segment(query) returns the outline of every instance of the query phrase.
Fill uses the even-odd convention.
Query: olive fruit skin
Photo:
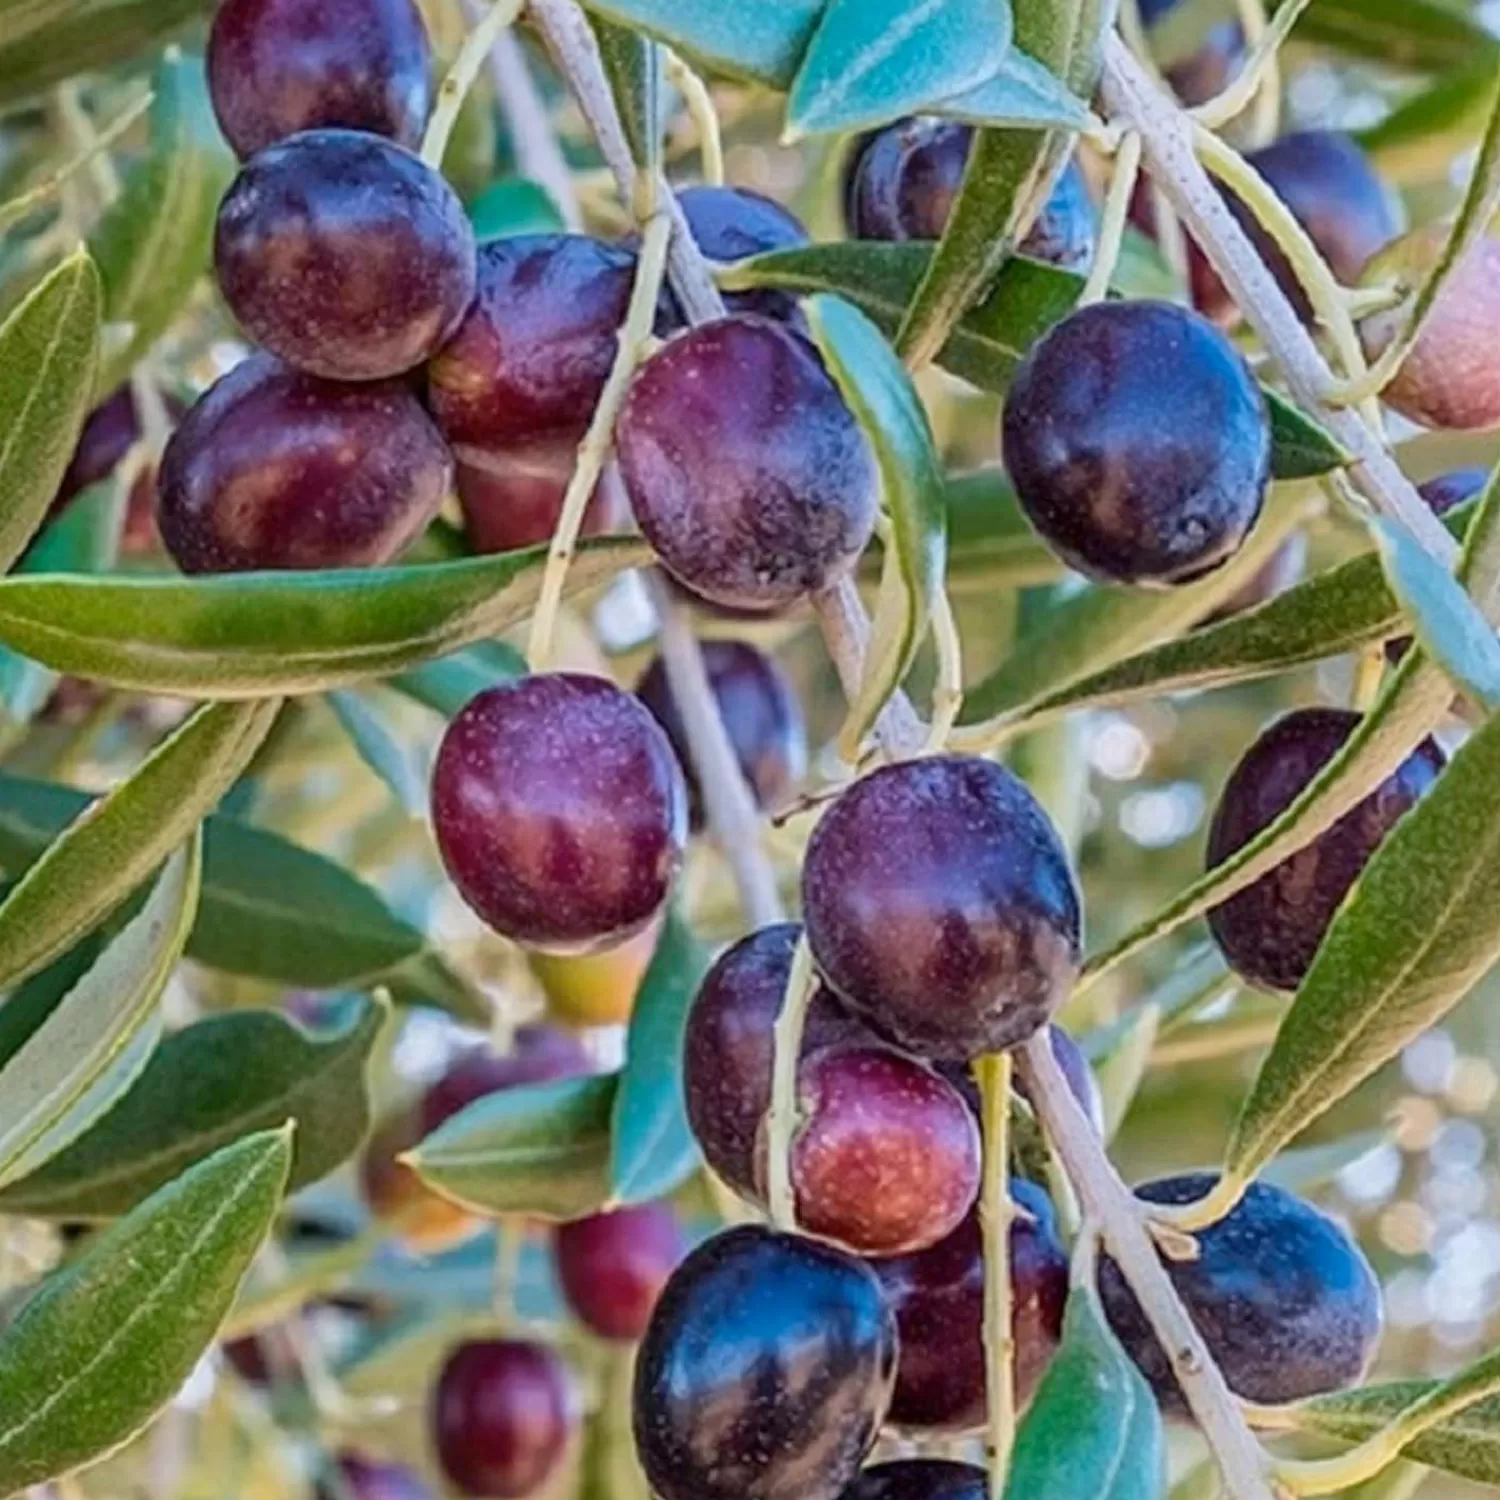
[[[1402,366],[1381,393],[1383,401],[1409,419],[1435,429],[1461,431],[1486,429],[1500,425],[1500,361],[1490,334],[1500,307],[1500,239],[1485,235],[1471,249],[1446,282]],[[1445,245],[1449,226],[1440,224],[1412,233],[1373,260],[1362,279],[1379,283],[1394,275],[1407,285],[1418,285]],[[1394,337],[1402,321],[1400,312],[1385,312],[1364,320],[1360,330],[1368,356],[1377,359]]]
[[[964,1061],[1018,1044],[1045,1024],[1072,986],[1079,962],[1081,919],[1080,896],[1058,835],[1026,786],[1006,769],[976,757],[942,756],[883,767],[853,784],[827,810],[808,843],[802,878],[804,919],[813,956],[828,986],[880,1035],[921,1058]]]
[[[875,1441],[888,1404],[896,1361],[896,1326],[872,1271],[829,1245],[746,1225],[711,1238],[683,1260],[661,1296],[636,1361],[633,1412],[637,1454],[659,1500],[834,1500],[856,1474]]]
[[[854,238],[893,242],[938,240],[942,237],[962,183],[973,138],[972,127],[941,118],[920,116],[898,121],[866,136],[846,167],[845,210],[849,231]],[[1096,231],[1094,211],[1082,170],[1075,159],[1064,168],[1046,204],[1019,247],[1020,253],[1071,270],[1083,269],[1092,260]]]
[[[1271,437],[1267,405],[1243,358],[1213,325],[1186,309],[1163,302],[1095,303],[1069,316],[1033,346],[1017,373],[1002,416],[1003,457],[1024,511],[1047,544],[1071,566],[1097,580],[1156,586],[1181,585],[1222,565],[1244,542],[1260,513],[1270,473]]]
[[[1191,108],[1203,103],[1223,91],[1241,69],[1247,52],[1246,38],[1240,22],[1230,19],[1217,23],[1203,39],[1197,51],[1167,66],[1164,76],[1181,102]],[[1138,0],[1140,21],[1149,31],[1178,7],[1182,0]]]
[[[573,474],[583,433],[560,429],[504,448],[484,449],[462,446],[456,468],[456,484],[467,542],[474,551],[489,555],[549,543],[560,517],[569,480]],[[587,537],[623,530],[629,512],[619,485],[600,483],[586,504],[579,535]]]
[[[312,6],[301,0],[222,0],[215,14],[205,58],[211,98],[220,129],[241,160],[281,139],[309,128],[342,127],[372,132],[414,149],[420,142],[432,100],[432,59],[425,25],[413,0],[323,0]]]
[[[416,1473],[402,1465],[374,1460],[354,1453],[343,1452],[332,1461],[338,1472],[337,1483],[322,1479],[315,1488],[316,1500],[431,1500],[431,1491]]]
[[[405,148],[364,131],[322,129],[302,132],[260,151],[244,165],[220,205],[213,252],[221,292],[239,324],[257,342],[301,369],[333,380],[374,380],[400,375],[427,360],[453,333],[474,295],[476,270],[474,234],[458,197],[442,177]]]
[[[436,1453],[446,1477],[461,1494],[495,1500],[521,1500],[536,1493],[556,1471],[580,1425],[580,1399],[571,1373],[555,1352],[544,1345],[516,1340],[492,1340],[463,1343],[447,1360],[434,1390],[432,1423]]]
[[[420,535],[442,504],[452,483],[452,456],[411,390],[398,380],[347,385],[309,376],[264,353],[250,356],[215,383],[190,410],[166,446],[158,481],[158,526],[168,551],[187,573],[215,573],[265,569],[316,569],[372,565],[389,561]]]
[[[1250,1401],[1279,1405],[1356,1384],[1367,1370],[1382,1328],[1379,1284],[1358,1246],[1325,1214],[1280,1188],[1257,1182],[1225,1219],[1196,1232],[1198,1259],[1162,1262],[1233,1394]],[[1166,1356],[1114,1261],[1104,1258],[1099,1267],[1099,1288],[1107,1317],[1121,1343],[1153,1387],[1165,1412],[1184,1416],[1188,1409]],[[1216,1180],[1212,1174],[1194,1173],[1160,1179],[1137,1187],[1137,1194],[1150,1203],[1184,1204],[1206,1196]]]
[[[845,1491],[840,1500],[984,1500],[988,1493],[988,1476],[985,1470],[973,1464],[943,1459],[903,1459],[867,1467]]]
[[[788,922],[762,928],[744,937],[719,956],[703,980],[689,1010],[684,1037],[684,1086],[689,1124],[713,1171],[744,1197],[757,1196],[756,1157],[759,1130],[771,1098],[773,1061],[772,1030],[784,997],[800,925]],[[804,1024],[799,1068],[811,1055],[836,1045],[866,1046],[877,1040],[867,1027],[848,1013],[821,984],[810,1002]]]
[[[871,1261],[898,1323],[900,1346],[896,1382],[888,1419],[890,1426],[914,1432],[962,1433],[982,1428],[986,1415],[986,1357],[982,1335],[984,1296],[983,1232],[975,1210],[945,1240],[920,1253]],[[1030,1398],[1059,1345],[1068,1284],[1068,1257],[1059,1240],[1051,1202],[1038,1186],[1017,1177],[1011,1184],[1012,1199],[1022,1213],[1013,1217],[1009,1232],[1012,1288],[1013,1373],[1017,1398],[1023,1404]]]
[[[1373,792],[1307,846],[1206,914],[1210,929],[1228,965],[1248,983],[1269,990],[1294,991],[1304,977],[1342,901],[1385,836],[1437,778],[1446,760],[1435,742],[1428,738]],[[1213,818],[1208,839],[1207,867],[1219,865],[1275,819],[1334,756],[1360,723],[1358,713],[1334,708],[1309,708],[1291,711],[1270,725],[1247,750],[1227,780]]]
[[[599,1337],[614,1341],[634,1342],[643,1336],[662,1288],[686,1251],[686,1241],[675,1214],[667,1204],[647,1203],[591,1216],[560,1225],[554,1233],[553,1246],[557,1271],[568,1305],[583,1324]]]
[[[428,401],[441,430],[456,447],[503,448],[560,431],[582,437],[605,383],[617,351],[617,330],[625,318],[637,261],[630,251],[582,234],[519,235],[490,241],[478,247],[476,295],[453,334],[428,364]]]
[[[710,261],[730,263],[771,251],[794,248],[810,242],[806,228],[794,214],[773,199],[748,189],[725,185],[695,184],[678,189],[677,199],[695,243]],[[801,324],[795,295],[771,288],[758,288],[724,294],[725,307],[734,313],[754,313],[780,321]]]
[[[801,709],[791,685],[775,660],[748,642],[713,639],[703,641],[702,654],[711,689],[740,768],[761,809],[776,809],[792,795],[805,776],[807,755],[806,734]],[[687,777],[691,827],[696,831],[704,825],[704,811],[701,790],[691,764],[686,732],[661,657],[652,660],[634,690],[668,736]]]
[[[551,672],[481,692],[452,720],[437,753],[432,786],[433,827],[444,864],[466,902],[492,928],[524,946],[565,953],[594,951],[621,943],[648,924],[664,904],[682,859],[687,834],[686,793],[682,774],[666,737],[638,700],[600,677]]]
[[[979,1128],[962,1095],[950,1083],[915,1060],[882,1047],[830,1047],[798,1061],[799,1123],[791,1142],[790,1171],[798,1227],[864,1256],[906,1255],[931,1247],[956,1229],[975,1202],[979,1190],[981,1147]],[[762,1202],[767,1193],[766,1130],[762,1125],[756,1176]]]
[[[696,327],[671,339],[638,370],[616,425],[617,457],[636,519],[664,567],[689,589],[716,604],[762,611],[782,609],[850,572],[870,537],[875,521],[877,475],[869,445],[812,345],[799,334],[766,318],[735,314]]]

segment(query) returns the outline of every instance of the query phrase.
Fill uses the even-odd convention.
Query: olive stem
[[[1355,413],[1328,404],[1337,384],[1310,335],[1197,159],[1190,120],[1158,88],[1119,38],[1107,38],[1101,92],[1108,114],[1141,133],[1146,165],[1279,366],[1294,397],[1346,447],[1357,466],[1362,488],[1379,510],[1407,528],[1436,560],[1451,570],[1458,544],[1419,496],[1377,434]]]
[[[798,1117],[797,1074],[807,1013],[818,983],[811,952],[805,933],[799,935],[773,1034],[773,1064],[771,1100],[765,1119],[767,1154],[767,1203],[771,1224],[788,1232],[796,1228],[795,1194],[792,1180],[791,1155]]]
[[[702,173],[705,182],[713,186],[723,186],[725,173],[720,123],[709,89],[696,72],[691,68],[672,49],[664,49],[668,77],[679,92],[697,131]]]
[[[765,848],[762,822],[754,796],[739,763],[717,705],[687,607],[672,597],[662,579],[651,580],[651,591],[660,621],[659,648],[670,691],[679,712],[710,830],[733,874],[744,914],[754,928],[782,922],[784,914],[775,874]]]
[[[1253,90],[1255,108],[1250,133],[1250,144],[1258,147],[1272,140],[1277,133],[1280,110],[1280,82],[1278,62],[1279,41],[1268,49],[1262,50],[1270,29],[1264,0],[1236,0],[1236,9],[1246,42],[1251,50],[1242,73],[1255,63],[1260,76]],[[1286,26],[1288,31],[1298,9],[1297,3],[1285,7],[1293,13]]]
[[[1145,1225],[1142,1206],[1122,1181],[1057,1063],[1045,1028],[1031,1037],[1019,1054],[1018,1065],[1034,1107],[1077,1192],[1085,1217],[1096,1222],[1110,1251],[1150,1322],[1224,1479],[1225,1492],[1234,1500],[1272,1500],[1268,1456],[1257,1442],[1223,1376],[1177,1294]]]
[[[1194,120],[1211,129],[1218,129],[1238,116],[1257,94],[1261,99],[1270,98],[1274,106],[1278,101],[1277,56],[1293,26],[1311,0],[1284,0],[1268,23],[1257,0],[1239,0],[1242,5],[1260,10],[1260,30],[1242,67],[1222,92],[1188,112]],[[1274,117],[1269,131],[1262,131],[1262,119],[1256,119],[1256,136],[1263,138],[1275,136]],[[1247,38],[1252,28],[1245,24]]]
[[[1013,1064],[1008,1052],[983,1057],[976,1068],[982,1099],[983,1133],[983,1179],[980,1208],[983,1237],[984,1289],[983,1334],[986,1357],[987,1416],[990,1453],[990,1500],[1001,1500],[1006,1485],[1016,1428],[1016,1400],[1014,1382],[1013,1303],[1010,1258],[1010,1228],[1013,1217],[1008,1178],[1010,1098]]]
[[[555,622],[569,566],[575,554],[584,513],[602,472],[611,450],[615,422],[654,322],[665,269],[670,220],[660,213],[646,225],[624,325],[619,330],[616,356],[579,449],[552,538],[531,625],[527,655],[533,669],[541,670],[550,658]]]
[[[932,720],[927,733],[925,754],[938,754],[945,748],[963,705],[964,696],[961,641],[951,601],[945,588],[939,590],[933,600],[932,627],[938,662],[937,678],[932,697]]]
[[[1118,261],[1131,200],[1138,177],[1141,154],[1141,140],[1138,132],[1126,131],[1120,141],[1114,158],[1111,177],[1102,212],[1094,259],[1076,306],[1081,308],[1105,300]]]
[[[496,40],[502,32],[514,23],[521,10],[522,0],[495,0],[489,10],[470,31],[439,87],[436,103],[421,142],[420,153],[422,161],[435,170],[440,169],[453,130],[464,102]]]

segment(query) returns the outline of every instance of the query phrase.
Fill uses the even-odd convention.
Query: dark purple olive
[[[1179,99],[1188,107],[1200,105],[1222,92],[1240,71],[1247,53],[1245,34],[1239,20],[1227,17],[1215,21],[1192,52],[1167,63],[1163,74]],[[1149,33],[1181,7],[1181,0],[1137,0],[1141,22]]]
[[[1228,1216],[1195,1234],[1199,1253],[1195,1260],[1164,1260],[1168,1274],[1232,1392],[1246,1401],[1279,1405],[1357,1384],[1370,1364],[1382,1327],[1380,1288],[1361,1250],[1333,1220],[1283,1189],[1257,1182]],[[1099,1285],[1107,1316],[1120,1341],[1152,1385],[1165,1411],[1185,1416],[1187,1407],[1169,1362],[1134,1295],[1112,1259],[1100,1264]],[[1185,1204],[1206,1196],[1216,1181],[1211,1174],[1195,1173],[1150,1182],[1135,1189],[1148,1203]]]
[[[1248,983],[1269,990],[1295,990],[1306,973],[1342,901],[1385,836],[1436,779],[1446,761],[1438,746],[1427,738],[1384,783],[1309,844],[1207,914],[1211,931],[1229,966]],[[1294,710],[1271,724],[1242,756],[1224,787],[1209,833],[1207,866],[1213,868],[1246,844],[1291,804],[1315,775],[1332,759],[1359,724],[1359,714],[1331,707]]]
[[[903,1459],[872,1466],[864,1470],[846,1490],[840,1500],[986,1500],[988,1493],[988,1472],[973,1464],[941,1459]]]
[[[636,1362],[633,1410],[637,1454],[659,1500],[837,1500],[873,1446],[889,1402],[896,1361],[896,1329],[874,1274],[860,1262],[826,1245],[752,1225],[723,1232],[694,1251],[676,1270],[658,1304]]]
[[[206,392],[188,413],[166,446],[158,482],[158,523],[166,548],[184,571],[191,573],[354,567],[388,562],[421,534],[451,489],[452,461],[446,445],[411,390],[400,381],[341,384],[305,374],[264,353],[244,360]]]
[[[456,194],[443,178],[414,154],[381,137],[353,130],[324,129],[303,132],[262,150],[243,166],[220,206],[215,237],[215,264],[222,294],[243,329],[272,352],[312,374],[343,380],[370,380],[400,375],[429,359],[455,331],[475,292],[476,252],[472,227]]]
[[[1057,834],[1026,786],[1002,766],[975,757],[943,756],[888,765],[854,783],[827,810],[809,842],[802,877],[804,916],[813,957],[829,986],[882,1036],[923,1058],[963,1061],[1014,1046],[1043,1026],[1068,993],[1079,963],[1081,916],[1078,890]]]
[[[747,642],[709,639],[703,642],[702,653],[712,692],[739,765],[761,809],[777,809],[794,793],[806,771],[806,740],[801,708],[789,681],[773,658]],[[702,828],[704,813],[702,797],[692,765],[686,733],[661,658],[657,656],[637,684],[635,691],[666,732],[687,775],[691,827]]]
[[[432,1492],[416,1473],[403,1465],[379,1461],[345,1451],[330,1461],[337,1473],[321,1477],[315,1488],[315,1500],[432,1500]]]
[[[728,264],[770,251],[794,248],[809,242],[808,230],[794,214],[772,199],[746,188],[700,184],[679,188],[677,197],[695,242],[710,261]],[[800,323],[800,315],[795,296],[769,287],[725,294],[725,307],[733,313],[754,313],[781,321]]]
[[[439,749],[432,779],[433,828],[444,864],[465,900],[490,927],[521,944],[554,952],[589,952],[619,944],[646,926],[662,907],[680,865],[687,836],[686,794],[680,768],[663,732],[638,700],[601,677],[554,672],[485,691],[472,699],[450,724]]]
[[[987,1408],[985,1351],[982,1334],[984,1298],[983,1235],[978,1213],[973,1211],[944,1241],[920,1253],[871,1262],[895,1314],[900,1337],[900,1354],[889,1422],[900,1429],[954,1433],[973,1431],[984,1423]],[[1012,1290],[1013,1373],[1018,1401],[1029,1400],[1058,1347],[1068,1286],[1068,1258],[1058,1238],[1051,1202],[1034,1184],[1015,1178],[1011,1194],[1020,1213],[1012,1219],[1009,1236]]]
[[[420,142],[431,104],[433,67],[423,16],[410,0],[221,0],[210,32],[206,62],[212,105],[226,139],[242,159],[285,137],[310,128],[341,127],[376,133],[414,149]]]
[[[715,603],[748,609],[781,610],[851,572],[874,528],[877,475],[868,442],[811,344],[796,332],[764,318],[739,314],[701,325],[670,340],[638,370],[615,429],[620,468],[637,520],[664,567],[690,589]]]
[[[1267,404],[1245,361],[1217,328],[1186,308],[1156,302],[1110,302],[1091,305],[1061,321],[1033,346],[1018,370],[1003,411],[1003,458],[1027,517],[1051,548],[1071,566],[1101,581],[1160,586],[1182,585],[1222,565],[1241,547],[1259,515],[1270,474],[1271,436]]]
[[[634,1342],[643,1336],[663,1287],[686,1251],[686,1241],[675,1213],[668,1204],[650,1203],[613,1210],[559,1225],[554,1232],[553,1247],[558,1277],[570,1309],[587,1328],[603,1339]]]

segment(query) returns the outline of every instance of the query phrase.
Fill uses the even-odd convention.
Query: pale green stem
[[[950,599],[944,587],[938,591],[933,601],[932,625],[938,668],[932,703],[932,720],[927,736],[926,753],[935,754],[945,749],[963,704],[962,644]]]
[[[522,7],[522,0],[496,0],[489,10],[469,33],[439,87],[435,107],[427,125],[420,149],[421,159],[436,171],[440,169],[452,133],[465,100],[498,37],[515,21]]]
[[[770,1220],[777,1228],[790,1231],[796,1228],[795,1196],[791,1168],[791,1154],[798,1118],[797,1076],[805,1020],[817,983],[810,949],[804,934],[798,939],[773,1034],[774,1051],[771,1100],[765,1122],[767,1153],[767,1198]]]
[[[1353,688],[1351,695],[1352,707],[1362,713],[1372,707],[1381,689],[1387,664],[1384,643],[1377,643],[1363,649],[1357,660]]]
[[[982,1100],[984,1172],[980,1206],[984,1261],[983,1335],[986,1358],[987,1420],[990,1451],[989,1486],[991,1500],[1001,1500],[1006,1485],[1017,1420],[1014,1366],[1012,1291],[1010,1264],[1010,1227],[1013,1216],[1008,1180],[1009,1133],[1012,1062],[1008,1053],[985,1056],[976,1067]]]
[[[1127,130],[1121,138],[1114,160],[1112,174],[1101,217],[1094,260],[1076,306],[1083,307],[1105,300],[1117,264],[1132,197],[1138,177],[1142,147],[1139,133]]]
[[[91,181],[98,208],[106,208],[119,197],[120,180],[107,151],[101,150],[102,140],[80,99],[76,82],[70,81],[59,85],[54,92],[56,115],[70,146],[81,155]]]
[[[1256,96],[1248,144],[1257,147],[1265,145],[1274,138],[1277,132],[1280,108],[1280,82],[1277,51],[1273,48],[1267,61],[1261,65],[1263,70],[1261,84]],[[1263,42],[1269,29],[1264,0],[1237,0],[1237,10],[1246,40],[1253,53]],[[1294,5],[1286,8],[1296,10]]]
[[[492,1304],[500,1329],[507,1330],[515,1328],[518,1322],[517,1299],[526,1234],[524,1222],[514,1214],[500,1218],[495,1225],[495,1245],[492,1269]]]
[[[581,445],[553,536],[539,591],[528,644],[528,658],[534,670],[544,670],[551,653],[556,616],[585,511],[609,455],[615,422],[655,319],[664,274],[671,223],[666,214],[659,214],[646,225],[625,323],[620,330],[617,354]]]
[[[710,91],[701,78],[672,49],[664,49],[668,77],[680,93],[697,132],[704,181],[713,186],[721,186],[724,181],[724,161],[720,124]]]
[[[1284,0],[1268,23],[1261,0],[1238,0],[1243,28],[1252,46],[1243,66],[1222,92],[1190,111],[1193,118],[1205,127],[1217,130],[1240,114],[1255,97],[1258,111],[1266,111],[1269,119],[1258,114],[1254,131],[1258,144],[1274,137],[1279,100],[1278,56],[1281,46],[1311,0]]]

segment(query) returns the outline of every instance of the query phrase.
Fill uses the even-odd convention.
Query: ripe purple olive
[[[794,214],[772,199],[746,188],[700,184],[681,188],[676,195],[694,240],[707,258],[715,262],[731,263],[770,251],[794,248],[809,242],[808,230]],[[725,294],[725,306],[733,313],[753,313],[785,322],[801,323],[795,296],[768,287],[745,291]]]
[[[896,1360],[896,1328],[874,1274],[860,1262],[827,1245],[747,1225],[721,1234],[701,1245],[678,1268],[661,1296],[636,1361],[633,1420],[638,1456],[659,1500],[837,1500],[873,1446],[889,1402]]]
[[[982,1334],[984,1295],[983,1235],[977,1212],[973,1212],[942,1242],[922,1252],[872,1262],[897,1321],[900,1345],[896,1384],[889,1415],[890,1424],[903,1430],[962,1433],[982,1427],[986,1413],[986,1357]],[[1020,1213],[1012,1219],[1009,1234],[1012,1289],[1013,1372],[1018,1401],[1028,1401],[1058,1346],[1068,1286],[1068,1258],[1058,1238],[1052,1206],[1045,1193],[1029,1182],[1015,1178],[1011,1194]]]
[[[433,829],[445,866],[465,900],[489,926],[520,944],[555,952],[588,952],[617,945],[647,925],[662,907],[680,865],[687,836],[686,790],[668,739],[638,700],[600,677],[554,672],[488,690],[473,698],[448,726],[437,755],[432,790]]]
[[[1021,364],[1004,407],[1002,430],[1004,460],[1026,515],[1043,538],[1068,564],[1098,580],[1157,586],[1181,585],[1219,567],[1242,545],[1259,515],[1270,472],[1271,436],[1266,403],[1243,358],[1214,326],[1185,308],[1156,302],[1097,303],[1070,315],[1035,344]]]
[[[1416,343],[1381,395],[1388,405],[1411,420],[1442,430],[1474,430],[1500,426],[1500,363],[1491,334],[1500,305],[1500,239],[1488,235],[1477,242],[1446,282],[1420,331]],[[1450,226],[1438,225],[1415,232],[1373,259],[1362,280],[1377,284],[1394,279],[1412,287],[1419,284],[1447,241]],[[1368,355],[1373,359],[1383,353],[1406,316],[1400,309],[1368,317],[1360,328]]]
[[[583,434],[617,353],[617,331],[625,317],[635,270],[634,253],[581,234],[537,234],[496,239],[478,248],[477,292],[460,325],[428,365],[428,398],[437,423],[455,446],[503,450],[557,433]]]
[[[340,126],[375,133],[413,148],[419,145],[432,99],[432,58],[422,15],[412,0],[274,0],[221,0],[210,32],[206,62],[211,99],[221,130],[241,160],[300,130]]]
[[[700,325],[668,341],[637,373],[615,429],[620,467],[636,518],[663,565],[688,588],[715,603],[757,610],[784,609],[808,593],[819,590],[851,571],[874,529],[877,472],[865,437],[810,342],[780,323],[742,314]]]
[[[568,1305],[581,1322],[602,1339],[631,1342],[642,1338],[663,1287],[686,1251],[686,1241],[676,1215],[667,1204],[649,1203],[594,1215],[557,1226],[553,1242],[557,1272]]]
[[[1308,845],[1207,914],[1211,931],[1228,965],[1248,983],[1268,990],[1295,990],[1306,973],[1341,903],[1385,836],[1436,779],[1446,760],[1436,744],[1427,738],[1385,782]],[[1359,714],[1331,707],[1294,710],[1270,725],[1242,756],[1224,787],[1209,833],[1207,866],[1213,868],[1246,844],[1290,805],[1316,774],[1332,759],[1359,724]]]
[[[981,1146],[978,1127],[961,1094],[938,1074],[886,1047],[829,1047],[798,1061],[798,1123],[792,1139],[790,1170],[798,1227],[864,1256],[909,1255],[937,1244],[956,1229],[974,1204],[979,1189]],[[767,1178],[763,1126],[756,1182],[764,1199]]]
[[[1194,1260],[1163,1260],[1170,1278],[1233,1393],[1248,1401],[1277,1405],[1344,1388],[1359,1381],[1369,1366],[1383,1324],[1379,1286],[1361,1250],[1333,1220],[1284,1190],[1258,1182],[1225,1219],[1195,1234],[1199,1254]],[[1187,1407],[1169,1362],[1134,1295],[1113,1260],[1104,1259],[1099,1267],[1099,1287],[1107,1317],[1124,1347],[1148,1379],[1167,1413],[1186,1416]],[[1195,1173],[1153,1181],[1135,1189],[1149,1203],[1184,1204],[1206,1196],[1215,1181],[1211,1174]]]
[[[1238,20],[1224,19],[1216,22],[1203,37],[1194,51],[1167,64],[1163,74],[1182,103],[1190,107],[1204,103],[1224,90],[1243,66],[1247,50],[1245,34]],[[1181,0],[1137,0],[1141,22],[1149,34],[1181,5]]]
[[[740,767],[762,809],[776,809],[793,794],[806,772],[806,738],[801,709],[791,685],[774,659],[747,642],[724,640],[705,640],[702,653],[712,692]],[[691,827],[701,828],[704,816],[701,792],[691,765],[686,733],[660,657],[654,659],[634,689],[668,736],[687,776]]]
[[[973,128],[949,120],[919,116],[899,121],[865,137],[846,167],[845,210],[850,233],[855,238],[895,242],[936,240],[942,237],[964,177],[973,138]],[[1095,215],[1084,176],[1075,159],[1067,164],[1043,209],[1019,247],[1021,253],[1068,270],[1083,270],[1092,259],[1095,239]]]
[[[431,1490],[416,1473],[402,1465],[375,1460],[345,1451],[331,1461],[336,1474],[321,1477],[315,1488],[315,1500],[432,1500]]]
[[[459,199],[443,178],[409,151],[379,136],[352,130],[322,129],[301,132],[261,151],[243,166],[220,206],[215,237],[215,263],[221,292],[243,330],[267,348],[308,373],[344,380],[371,380],[400,375],[427,360],[455,331],[475,292],[474,234]]]
[[[864,1470],[846,1490],[840,1500],[986,1500],[989,1490],[987,1471],[973,1464],[944,1459],[903,1459],[872,1466]]]
[[[435,1387],[432,1417],[435,1450],[445,1476],[461,1494],[493,1500],[522,1500],[537,1493],[557,1471],[569,1444],[579,1431],[581,1404],[573,1376],[557,1354],[546,1346],[514,1339],[464,1343],[448,1358]]]
[[[919,1057],[964,1061],[1018,1044],[1044,1025],[1066,996],[1078,969],[1081,925],[1080,896],[1057,833],[1024,784],[1002,767],[974,757],[945,756],[888,765],[857,781],[829,807],[809,842],[802,877],[804,919],[816,966],[835,993],[880,1034]]]
[[[689,1122],[710,1166],[726,1183],[747,1198],[756,1196],[756,1154],[759,1129],[771,1098],[773,1058],[772,1029],[780,1010],[800,929],[796,923],[782,923],[753,932],[726,950],[708,971],[690,1008],[684,1036],[684,1085]],[[864,1046],[876,1041],[870,1030],[846,1011],[821,985],[810,1003],[803,1031],[802,1060],[834,1045]]]
[[[389,561],[417,538],[436,514],[450,489],[453,467],[447,447],[411,390],[399,381],[340,384],[304,374],[267,354],[250,356],[218,381],[191,409],[166,446],[158,482],[158,523],[166,548],[184,571],[191,573],[365,566]]]
[[[556,529],[583,435],[582,431],[560,430],[500,449],[461,447],[456,468],[456,483],[467,539],[474,552],[501,553],[547,543]],[[629,511],[619,484],[600,483],[586,505],[579,535],[587,537],[624,530]]]

